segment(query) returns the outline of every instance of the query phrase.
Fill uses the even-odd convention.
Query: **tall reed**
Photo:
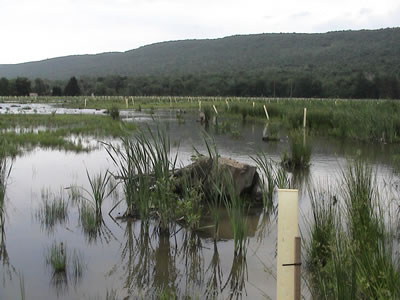
[[[168,230],[169,223],[175,218],[176,214],[175,210],[177,198],[173,193],[174,184],[172,175],[176,167],[177,155],[170,157],[170,151],[171,147],[169,138],[164,130],[159,127],[153,132],[149,127],[147,131],[140,130],[131,138],[122,138],[122,148],[109,144],[105,144],[107,152],[117,167],[117,173],[114,177],[119,178],[122,183],[127,207],[126,216],[132,216],[139,214],[143,221],[148,220],[151,210],[156,212],[160,225],[160,229],[164,231]]]
[[[225,207],[227,211],[228,217],[232,227],[234,244],[234,256],[246,256],[247,246],[247,216],[246,216],[248,207],[244,201],[236,192],[232,175],[228,172],[224,172],[223,177],[223,183],[221,192],[224,196],[223,198]]]
[[[108,184],[110,180],[110,174],[107,170],[103,175],[101,172],[91,177],[87,169],[86,172],[87,176],[90,186],[91,190],[90,191],[82,187],[83,190],[88,194],[89,198],[83,197],[87,200],[93,205],[97,216],[101,216],[102,212],[102,205],[104,201],[113,191],[113,189],[108,189]]]
[[[261,173],[261,181],[263,192],[263,204],[265,209],[270,212],[274,210],[273,196],[275,188],[289,188],[290,184],[289,178],[284,168],[280,165],[275,163],[272,159],[268,158],[264,152],[259,152],[254,156],[249,156],[257,165],[258,169]]]
[[[311,289],[316,298],[321,299],[398,299],[400,295],[400,265],[396,254],[399,249],[399,244],[395,238],[391,208],[384,208],[384,201],[376,188],[377,184],[376,179],[371,167],[361,160],[357,159],[342,172],[342,179],[338,181],[341,190],[336,193],[315,193],[311,196],[313,218],[307,250],[308,271],[311,277]]]
[[[294,130],[289,134],[290,142],[290,154],[289,156],[285,153],[282,159],[282,163],[288,170],[295,171],[309,168],[310,162],[312,149],[310,141],[306,140],[306,132],[303,130]]]

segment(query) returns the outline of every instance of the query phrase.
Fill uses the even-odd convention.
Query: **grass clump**
[[[225,191],[223,192],[224,200],[224,204],[226,208],[229,220],[231,224],[233,233],[234,247],[234,253],[235,257],[240,256],[246,256],[247,244],[247,218],[246,216],[248,207],[242,198],[236,192],[232,176],[230,173],[225,173],[223,178],[224,183],[222,187]]]
[[[120,111],[118,107],[114,105],[109,109],[108,108],[107,112],[111,117],[114,120],[119,120],[120,118]]]
[[[89,198],[83,198],[90,202],[93,206],[95,210],[96,215],[101,216],[102,212],[101,208],[104,201],[113,191],[113,189],[109,190],[108,186],[111,176],[108,170],[102,174],[101,172],[91,177],[87,169],[86,171],[91,190],[90,191],[82,187],[82,188],[89,196]]]
[[[46,258],[46,264],[50,266],[51,266],[53,273],[65,273],[67,270],[67,252],[66,247],[63,242],[59,243],[54,242],[50,247]]]
[[[68,219],[68,202],[64,199],[62,191],[59,195],[54,195],[50,190],[46,190],[42,189],[41,195],[42,199],[41,205],[36,213],[36,218],[40,221],[41,225],[45,227],[49,232],[52,232],[57,224],[61,224],[65,223]]]
[[[300,130],[296,130],[291,132],[289,137],[290,139],[290,155],[284,153],[282,160],[282,164],[287,170],[294,171],[305,170],[309,168],[311,156],[312,149],[310,141],[306,141],[305,131]]]
[[[176,214],[177,198],[173,191],[175,187],[172,174],[174,173],[177,156],[170,158],[170,141],[165,131],[159,128],[153,133],[149,128],[147,132],[140,130],[135,134],[133,138],[122,138],[122,147],[117,147],[110,144],[105,144],[107,151],[117,168],[117,172],[114,177],[120,179],[122,184],[127,208],[124,216],[140,216],[144,221],[148,220],[151,215],[155,215],[159,221],[159,228],[163,231],[168,231],[169,223],[176,218]]]
[[[261,182],[263,193],[263,205],[266,210],[270,212],[274,210],[274,205],[273,201],[274,189],[279,188],[283,189],[285,188],[289,188],[290,182],[287,174],[285,170],[281,165],[277,164],[269,158],[268,158],[264,152],[259,152],[254,156],[249,157],[257,164],[258,169],[261,173]]]
[[[315,192],[312,196],[312,206],[313,220],[310,231],[311,235],[307,250],[308,270],[310,274],[311,289],[315,297],[319,299],[400,299],[400,268],[397,256],[398,246],[392,226],[392,213],[388,210],[384,210],[380,195],[376,189],[376,178],[370,166],[359,160],[354,162],[350,164],[342,174],[342,179],[339,183],[342,191],[333,196],[330,192],[324,194]],[[342,196],[339,200],[337,195]]]
[[[45,261],[46,265],[51,269],[52,273],[52,277],[51,282],[57,290],[57,292],[68,287],[68,282],[72,279],[73,284],[76,285],[80,280],[83,274],[84,266],[82,256],[79,252],[75,250],[71,251],[63,242],[57,243],[59,242],[54,241],[48,249],[46,254]]]

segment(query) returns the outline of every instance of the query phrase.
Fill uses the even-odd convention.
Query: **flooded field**
[[[114,189],[113,180],[107,183],[106,190],[111,192],[102,205],[103,222],[93,231],[87,230],[82,222],[76,197],[78,193],[89,198],[84,189],[91,190],[87,173],[94,174],[108,171],[115,172],[115,165],[104,147],[100,144],[90,152],[70,152],[37,148],[15,158],[9,178],[4,203],[4,229],[1,236],[0,255],[0,299],[19,299],[24,294],[26,299],[120,299],[169,298],[175,295],[179,298],[206,299],[276,299],[276,214],[267,215],[262,207],[251,208],[247,214],[247,231],[248,243],[245,257],[235,256],[232,228],[226,213],[222,211],[218,240],[214,240],[208,216],[203,216],[199,231],[190,231],[176,223],[168,235],[160,234],[154,221],[146,223],[137,218],[121,219],[126,207],[119,203],[124,197],[121,185]],[[398,152],[398,145],[348,142],[312,136],[312,151],[310,168],[300,181],[299,217],[302,236],[307,239],[307,226],[310,221],[310,201],[307,189],[322,182],[334,184],[346,166],[347,162],[360,155],[376,170],[379,184],[383,187],[389,180],[396,180],[391,158]],[[233,121],[230,130],[224,130],[224,120],[219,120],[219,130],[210,129],[209,133],[214,137],[219,154],[254,166],[254,162],[250,157],[261,151],[278,163],[283,153],[289,149],[289,139],[282,131],[279,142],[262,142],[264,123]],[[158,125],[166,129],[171,139],[172,153],[178,153],[178,167],[188,165],[196,149],[206,154],[203,132],[204,128],[197,120],[197,113],[189,111],[178,119],[175,110],[162,110],[151,114],[145,111],[120,113],[127,122],[135,122],[141,126],[154,128]],[[45,105],[14,106],[1,104],[1,113],[50,112],[54,109]],[[55,199],[62,200],[64,207],[63,214],[53,221],[45,218],[46,205]],[[57,110],[57,113],[104,113],[100,110]],[[64,263],[64,269],[58,272],[54,266],[57,255]],[[304,282],[303,293],[306,298],[310,298],[308,288]],[[107,143],[120,144],[120,139],[106,139]],[[99,143],[95,137],[91,143]],[[77,191],[75,186],[84,187]]]

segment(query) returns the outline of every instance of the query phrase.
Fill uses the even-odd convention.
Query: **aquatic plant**
[[[118,107],[114,105],[106,112],[111,116],[111,118],[114,120],[119,120],[120,116],[120,112]]]
[[[117,168],[117,173],[113,176],[121,180],[125,197],[127,208],[124,216],[132,216],[139,215],[145,221],[149,219],[151,207],[160,222],[160,230],[168,230],[169,223],[175,219],[176,211],[175,212],[177,198],[172,191],[175,187],[172,176],[174,172],[177,158],[177,154],[170,158],[170,141],[165,131],[158,127],[154,133],[148,128],[147,132],[140,130],[136,133],[133,138],[122,138],[122,147],[117,147],[110,144],[105,144],[107,151]]]
[[[310,141],[306,141],[305,131],[299,130],[295,130],[290,133],[290,155],[284,153],[282,160],[282,165],[287,169],[291,171],[306,169],[309,167],[310,163],[312,149]]]
[[[41,194],[42,202],[39,208],[36,213],[36,217],[45,228],[51,233],[54,229],[55,225],[65,223],[68,219],[68,202],[64,198],[62,190],[59,195],[55,195],[48,189],[42,189]]]
[[[234,249],[234,256],[246,256],[247,244],[247,215],[246,217],[248,206],[243,199],[236,192],[232,176],[229,172],[225,172],[222,174],[223,178],[223,183],[221,192],[223,196],[223,200],[228,216],[229,220],[231,224],[233,233]]]
[[[3,218],[4,208],[4,203],[7,186],[7,182],[12,169],[12,164],[10,160],[3,151],[3,149],[0,149],[0,222],[1,228],[3,225],[3,221],[2,223]],[[0,147],[2,147],[2,141],[0,141]]]
[[[47,266],[51,268],[52,274],[51,283],[56,289],[58,293],[67,289],[69,280],[72,279],[73,284],[76,285],[80,280],[83,274],[84,266],[82,255],[75,249],[73,251],[68,248],[67,247],[64,242],[57,243],[59,242],[54,241],[48,249],[45,258],[45,262]]]
[[[391,224],[393,224],[391,208],[383,209],[383,203],[376,188],[376,178],[373,174],[371,167],[357,158],[355,162],[349,163],[347,169],[342,172],[342,178],[339,182],[342,192],[331,197],[329,201],[316,203],[326,196],[316,195],[315,202],[312,206],[314,219],[311,231],[311,238],[307,252],[311,279],[311,289],[317,298],[332,299],[397,299],[400,295],[400,270],[399,261],[396,255],[398,244],[394,238],[395,234]],[[336,210],[337,205],[341,210]],[[337,195],[342,196],[338,200]]]
[[[67,254],[66,247],[63,242],[60,243],[54,242],[50,247],[47,254],[46,259],[46,264],[50,266],[51,266],[53,273],[61,273],[61,272],[65,273],[67,270]]]
[[[268,158],[265,152],[257,152],[255,156],[249,156],[256,164],[261,176],[261,181],[263,193],[263,204],[265,209],[269,212],[273,211],[274,209],[273,197],[275,188],[279,188],[283,189],[285,188],[289,188],[290,182],[287,174],[284,168],[280,165],[274,162],[272,159]]]
[[[91,190],[90,191],[82,187],[81,188],[88,194],[90,198],[83,198],[89,201],[93,205],[95,209],[96,215],[101,216],[102,211],[101,208],[104,201],[114,190],[108,190],[108,184],[110,180],[110,174],[108,170],[103,173],[105,174],[100,173],[95,175],[91,177],[87,169],[86,171],[87,176],[90,186]]]

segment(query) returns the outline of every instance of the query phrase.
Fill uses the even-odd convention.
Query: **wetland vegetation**
[[[46,99],[57,107],[79,107],[86,102],[87,109],[110,109],[110,116],[87,114],[72,115],[66,114],[4,113],[0,115],[1,140],[0,189],[1,253],[2,271],[9,285],[4,295],[15,295],[13,286],[17,277],[14,264],[20,266],[19,260],[9,260],[9,254],[21,258],[18,243],[11,234],[11,242],[5,239],[6,232],[22,232],[25,226],[31,226],[45,248],[43,261],[50,274],[49,281],[54,290],[45,295],[48,299],[55,295],[63,299],[76,293],[85,298],[94,290],[89,286],[96,280],[103,285],[104,279],[97,276],[96,272],[113,279],[113,285],[101,286],[102,296],[114,299],[126,297],[193,298],[220,298],[273,297],[274,292],[267,291],[248,269],[265,278],[273,290],[274,276],[273,266],[276,238],[274,234],[277,208],[275,190],[279,188],[299,187],[303,207],[301,228],[304,249],[303,290],[305,299],[397,299],[400,295],[400,265],[396,254],[399,249],[398,215],[399,197],[397,173],[393,172],[391,182],[374,172],[375,168],[363,160],[357,150],[324,185],[311,183],[316,164],[313,155],[322,134],[341,138],[342,142],[358,140],[378,142],[384,147],[395,147],[400,133],[395,112],[400,108],[395,101],[363,101],[283,99],[131,97],[127,98],[94,98]],[[63,167],[70,170],[50,187],[42,182],[37,186],[31,183],[26,191],[18,177],[33,183],[36,177],[48,172],[57,177],[61,169],[37,171],[35,161],[27,150],[34,149],[47,155],[64,150],[77,150],[65,144],[39,142],[41,132],[61,138],[64,142],[79,146],[71,136],[97,142],[97,147],[81,146],[85,153],[66,152],[59,156],[68,161]],[[243,149],[237,157],[257,166],[261,196],[238,194],[231,173],[222,167],[223,156],[235,154],[235,147]],[[41,295],[30,283],[34,277],[24,272],[24,294]],[[206,177],[196,176],[191,163],[200,164],[205,161],[207,165]],[[178,135],[186,126],[190,136],[198,137],[187,147]],[[279,137],[274,141],[262,142],[262,128],[267,121],[271,135]],[[34,208],[35,220],[30,222],[25,194],[31,194],[28,207]],[[204,115],[204,126],[195,121],[200,104]],[[159,109],[168,111],[167,122],[160,121]],[[306,128],[302,129],[304,106],[307,110]],[[12,192],[7,200],[9,178],[13,179]],[[251,131],[258,131],[257,142],[249,138]],[[389,172],[392,161],[388,158],[388,165],[377,165]],[[222,139],[228,146],[221,151],[219,143]],[[20,219],[21,225],[13,224],[12,218]],[[319,172],[327,167],[319,161]],[[80,164],[79,175],[71,175]],[[8,209],[7,202],[17,208],[13,211]],[[85,161],[74,164],[75,156]],[[26,218],[19,218],[15,211],[20,211]],[[82,250],[90,263],[83,262]],[[267,257],[259,252],[259,248],[268,253]],[[31,141],[26,134],[37,135]],[[27,166],[32,175],[25,176]],[[244,132],[238,135],[234,134],[235,130]],[[40,228],[35,232],[35,221]],[[13,163],[17,164],[15,176]],[[58,187],[59,193],[51,192]]]

